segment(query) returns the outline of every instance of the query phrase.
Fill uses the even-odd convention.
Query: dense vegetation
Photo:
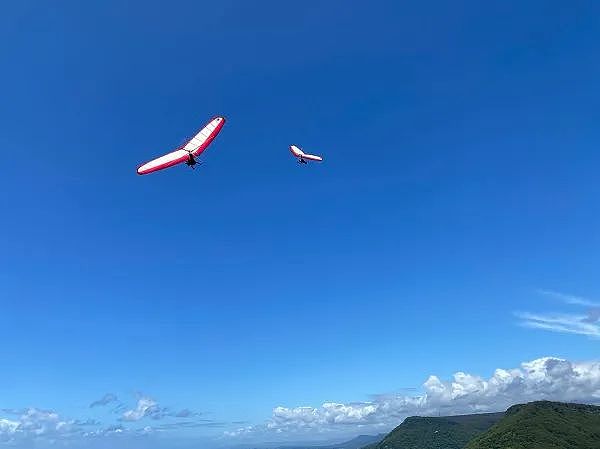
[[[507,410],[506,415],[501,421],[488,431],[477,437],[467,445],[465,449],[600,449],[600,407],[588,405],[568,404],[543,401],[513,406]]]
[[[490,428],[503,417],[503,412],[493,414],[482,414],[445,417],[412,417],[408,418],[377,444],[371,445],[369,449],[462,449],[471,439]]]

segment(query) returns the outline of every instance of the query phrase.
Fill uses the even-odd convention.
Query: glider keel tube
[[[197,158],[211,143],[221,130],[225,122],[225,117],[216,117],[211,120],[185,144],[177,149],[169,153],[154,159],[139,166],[136,172],[140,175],[148,174],[160,170],[170,167],[188,160],[190,154]]]

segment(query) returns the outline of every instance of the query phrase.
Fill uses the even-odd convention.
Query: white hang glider
[[[225,121],[225,117],[215,117],[209,121],[206,125],[189,140],[178,148],[169,153],[154,159],[141,165],[137,169],[137,174],[142,175],[147,174],[173,166],[183,162],[193,169],[198,162],[196,159],[211,143],[223,127]]]
[[[319,156],[305,153],[297,146],[295,145],[291,145],[290,148],[291,153],[297,158],[298,158],[298,163],[303,164],[307,164],[307,160],[315,161],[319,161],[319,162],[323,161],[323,158]]]

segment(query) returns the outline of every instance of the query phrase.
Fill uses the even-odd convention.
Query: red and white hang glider
[[[315,161],[319,161],[319,162],[323,161],[323,158],[319,156],[305,153],[297,146],[295,145],[291,145],[290,148],[291,153],[297,158],[298,158],[298,163],[305,164],[307,163],[307,160]]]
[[[208,122],[204,127],[187,142],[175,150],[141,165],[137,169],[137,174],[142,175],[147,174],[173,166],[183,162],[192,168],[197,164],[196,158],[208,147],[223,127],[225,121],[225,117],[215,117]]]

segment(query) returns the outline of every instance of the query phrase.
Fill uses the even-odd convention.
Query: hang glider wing
[[[147,174],[170,167],[188,160],[190,155],[197,157],[207,148],[221,130],[225,122],[225,117],[216,117],[211,120],[196,134],[187,142],[177,149],[169,153],[154,159],[139,166],[136,172],[140,175]]]
[[[290,148],[291,153],[296,157],[300,159],[306,160],[319,161],[319,162],[323,160],[323,158],[319,156],[305,153],[297,146],[295,145],[291,145]]]

